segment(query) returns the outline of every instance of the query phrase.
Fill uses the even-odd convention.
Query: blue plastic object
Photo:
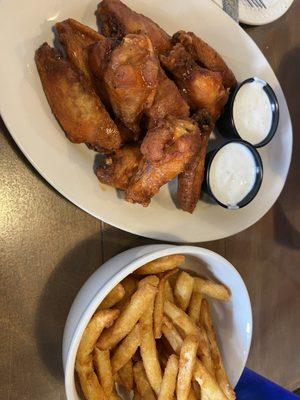
[[[241,377],[235,389],[237,397],[237,400],[299,400],[300,397],[288,391],[274,383],[246,368],[245,368]]]

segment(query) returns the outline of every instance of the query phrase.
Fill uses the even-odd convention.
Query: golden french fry
[[[159,282],[157,295],[156,296],[154,306],[154,312],[153,316],[154,320],[154,333],[155,339],[159,339],[160,338],[162,333],[161,332],[162,322],[164,310],[164,303],[166,294],[165,293],[165,286],[169,277],[178,271],[178,269],[174,269],[164,274],[163,274]]]
[[[145,284],[138,288],[138,289],[132,296],[130,302],[122,311],[120,315],[112,327],[103,332],[101,336],[98,341],[97,346],[100,350],[104,350],[109,349],[113,347],[123,339],[133,328],[137,322],[147,309],[153,301],[157,291],[155,287],[149,284]]]
[[[130,333],[122,341],[114,352],[112,358],[111,357],[112,373],[114,374],[117,372],[132,358],[140,344],[140,327],[137,323]]]
[[[118,394],[116,390],[114,389],[111,394],[109,398],[109,400],[122,400],[122,399]]]
[[[176,380],[178,372],[178,360],[177,356],[173,354],[169,358],[166,365],[161,385],[160,394],[159,392],[158,400],[173,400],[176,384]]]
[[[162,380],[162,374],[157,351],[156,344],[154,336],[153,327],[153,323],[154,297],[153,300],[148,307],[144,312],[140,319],[140,337],[141,335],[140,351],[145,371],[150,384],[157,396],[159,393]]]
[[[142,400],[141,396],[140,395],[136,390],[134,393],[133,400]]]
[[[219,387],[215,379],[213,378],[199,359],[196,359],[193,375],[193,379],[197,381],[201,388],[201,399],[210,400],[226,400],[226,397],[222,391]],[[164,335],[170,344],[176,354],[180,354],[181,349],[183,341],[180,336],[171,322],[164,318],[162,330]],[[215,399],[214,394],[217,394]]]
[[[230,292],[227,287],[221,284],[219,284],[210,280],[198,277],[194,277],[194,290],[201,293],[213,298],[216,299],[223,301],[228,301],[230,298]]]
[[[164,306],[164,312],[167,317],[171,319],[171,320],[179,329],[183,331],[185,335],[199,335],[199,329],[196,325],[191,319],[182,309],[178,307],[174,304],[168,301],[165,301]]]
[[[216,379],[219,385],[229,400],[235,400],[235,394],[233,389],[230,383],[223,364],[219,348],[217,342],[216,336],[212,321],[209,305],[206,299],[203,299],[201,307],[201,322],[203,326],[206,330],[210,346],[212,357],[215,373]]]
[[[197,359],[194,367],[193,378],[197,381],[201,388],[201,399],[210,400],[215,400],[214,393],[216,393],[216,400],[226,400],[225,395],[219,387],[216,381],[210,374],[202,363]],[[182,348],[183,341],[179,334],[176,330],[172,323],[164,318],[162,330],[164,335],[170,344],[176,354],[180,354],[181,346]],[[203,387],[204,389],[203,396],[202,393]]]
[[[109,398],[112,393],[114,385],[114,380],[113,378],[109,350],[100,351],[102,350],[100,350],[96,347],[94,351],[94,364],[96,368],[97,373],[100,384],[102,387],[107,398]]]
[[[122,309],[126,303],[127,304],[129,302],[131,297],[136,290],[138,281],[131,275],[129,275],[121,281],[121,283],[125,291],[125,294],[122,300],[117,304],[117,308],[120,309]]]
[[[140,287],[146,284],[149,284],[155,287],[158,287],[159,283],[159,278],[155,275],[150,275],[144,278],[138,283],[138,287]]]
[[[175,284],[174,291],[175,300],[178,305],[181,309],[185,311],[187,308],[189,304],[193,290],[194,282],[194,278],[187,273],[188,272],[182,271],[178,276]]]
[[[192,399],[189,400],[201,400],[201,388],[199,384],[194,379],[192,382],[192,392],[193,390],[192,397],[193,395],[196,396]]]
[[[121,368],[120,369],[118,373],[120,380],[120,382],[125,389],[129,392],[133,389],[133,368],[132,361],[131,359]]]
[[[190,302],[187,312],[189,316],[193,321],[196,325],[198,325],[200,320],[200,314],[202,298],[203,298],[201,294],[202,293],[200,293],[193,291]]]
[[[188,400],[188,398],[191,388],[192,377],[196,359],[197,349],[199,344],[199,340],[197,336],[189,335],[184,339],[180,352],[179,365],[177,384],[176,389],[177,400]]]
[[[173,290],[170,284],[169,280],[168,279],[165,283],[165,298],[169,301],[173,303],[175,302],[174,296],[173,294]]]
[[[214,400],[228,400],[224,393],[221,389],[216,381],[201,362],[197,359],[195,364],[193,377],[201,387],[201,399]]]
[[[175,352],[175,353],[179,354],[183,341],[180,335],[172,323],[168,319],[164,317],[163,322],[162,328],[162,332],[164,336],[167,340],[172,348]]]
[[[184,261],[185,259],[186,258],[182,255],[171,255],[169,256],[161,257],[146,264],[135,271],[134,274],[139,275],[157,274],[160,273],[168,271],[180,266]]]
[[[82,391],[86,400],[108,400],[103,389],[98,380],[93,368],[93,364],[91,355],[89,355],[88,358],[84,364],[76,364],[76,370],[79,380]]]
[[[134,379],[138,393],[143,399],[154,400],[155,400],[155,396],[148,380],[144,369],[143,363],[144,362],[140,361],[133,365],[133,371]]]
[[[180,330],[180,331],[184,333],[184,336],[191,335],[196,335],[199,339],[199,344],[197,353],[207,369],[210,373],[214,374],[213,364],[209,344],[206,331],[202,328],[198,327],[186,313],[181,309],[172,303],[165,300],[164,308],[164,312]]]
[[[87,362],[93,351],[96,343],[104,328],[110,327],[119,314],[119,310],[101,310],[96,312],[88,324],[82,336],[81,341],[78,348],[76,359],[76,364],[83,364]]]
[[[125,290],[121,283],[119,283],[110,291],[108,295],[104,298],[99,307],[99,309],[107,309],[112,307],[116,304],[122,300],[125,295]]]
[[[198,398],[193,388],[194,387],[191,387],[188,398],[188,400],[197,400]]]

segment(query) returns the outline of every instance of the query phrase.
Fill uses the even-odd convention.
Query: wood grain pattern
[[[2,123],[0,127],[0,225],[0,295],[1,299],[0,320],[1,327],[0,334],[1,351],[0,360],[0,399],[16,400],[65,399],[61,359],[61,341],[64,324],[71,302],[84,281],[101,263],[116,254],[131,247],[156,242],[118,230],[97,220],[75,207],[55,191],[36,173],[18,149]],[[288,388],[293,389],[300,385],[300,265],[300,199],[299,182],[300,160],[300,121],[298,115],[300,104],[299,72],[300,68],[300,36],[299,32],[300,2],[296,0],[290,10],[279,20],[266,26],[246,28],[264,53],[277,74],[287,98],[294,125],[294,150],[291,168],[285,188],[276,204],[263,219],[247,230],[226,240],[199,244],[223,255],[237,267],[245,281],[251,297],[254,316],[254,335],[248,363],[249,367]]]

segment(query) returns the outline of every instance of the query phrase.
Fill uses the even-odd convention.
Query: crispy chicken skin
[[[101,32],[108,37],[113,37],[121,40],[126,34],[135,33],[140,33],[142,32],[148,35],[153,44],[156,53],[163,53],[171,48],[171,39],[169,35],[155,23],[150,19],[141,14],[139,14],[133,11],[119,0],[104,0],[99,3],[96,14],[101,26]]]
[[[145,113],[147,121],[147,128],[153,128],[158,122],[158,121],[169,115],[174,116],[180,118],[184,118],[189,116],[189,106],[180,94],[179,90],[173,81],[168,78],[162,68],[159,68],[158,77],[158,84],[156,94],[152,105]]]
[[[126,190],[132,177],[136,172],[138,168],[140,162],[142,158],[142,155],[138,144],[129,144],[131,145],[126,145],[111,154],[106,156],[101,165],[97,168],[96,173],[98,178],[101,183],[109,185],[117,189]]]
[[[88,47],[96,42],[107,39],[89,27],[73,19],[68,19],[58,23],[56,23],[55,27],[58,34],[58,37],[65,50],[66,54],[68,58],[78,70],[80,70],[89,81],[91,81],[91,75],[88,63]]]
[[[45,42],[36,52],[35,57],[36,64],[44,90],[53,113],[61,125],[70,141],[77,143],[85,143],[91,147],[99,151],[109,151],[114,150],[120,147],[121,141],[120,133],[99,99],[82,74],[67,60],[63,59],[57,51],[52,48]]]
[[[110,102],[104,80],[104,74],[110,59],[112,50],[113,50],[113,45],[111,40],[105,37],[104,40],[101,40],[93,44],[89,47],[88,56],[88,63],[92,76],[95,88],[97,93],[109,111],[112,111]]]
[[[181,43],[185,48],[192,56],[195,61],[201,66],[213,71],[219,72],[222,76],[224,88],[233,88],[237,82],[235,77],[233,73],[226,64],[222,58],[214,49],[201,39],[191,32],[179,31],[173,35],[172,41],[174,44]]]
[[[192,117],[198,124],[200,132],[200,147],[197,153],[191,160],[184,171],[178,177],[178,185],[177,194],[178,206],[185,211],[192,213],[194,210],[199,199],[202,184],[204,176],[206,150],[209,137],[213,129],[213,125],[214,125],[210,116],[205,110],[200,110]]]
[[[140,164],[137,172],[133,177],[125,194],[125,199],[130,202],[135,203],[139,203],[144,206],[148,206],[153,196],[159,191],[160,187],[175,178],[179,173],[183,172],[187,165],[197,152],[199,148],[199,130],[197,125],[192,121],[188,119],[179,119],[172,117],[168,117],[162,121],[154,128],[148,131],[144,139],[141,147],[141,151],[144,157]]]
[[[115,116],[119,119],[130,129],[137,134],[140,130],[139,123],[143,112],[152,106],[157,88],[159,63],[154,53],[152,44],[148,37],[143,34],[129,34],[123,38],[122,43],[112,51],[109,63],[104,73],[104,80],[106,88]]]
[[[162,64],[172,75],[183,96],[187,101],[192,110],[196,111],[200,109],[206,109],[211,115],[214,121],[219,117],[228,98],[228,90],[224,88],[221,74],[201,67],[197,64],[191,56],[179,42],[172,49],[168,55],[161,55],[160,58]]]

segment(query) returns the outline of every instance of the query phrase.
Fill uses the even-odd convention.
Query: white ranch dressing
[[[236,129],[241,138],[255,145],[263,141],[269,133],[272,125],[272,107],[268,95],[264,90],[265,82],[259,79],[255,79],[254,81],[242,85],[236,94],[233,105],[233,118]]]
[[[214,157],[210,167],[209,176],[210,189],[217,200],[229,207],[235,207],[239,202],[243,200],[253,187],[256,179],[257,168],[253,154],[246,146],[240,143],[232,142],[234,143],[229,143],[221,148]]]

